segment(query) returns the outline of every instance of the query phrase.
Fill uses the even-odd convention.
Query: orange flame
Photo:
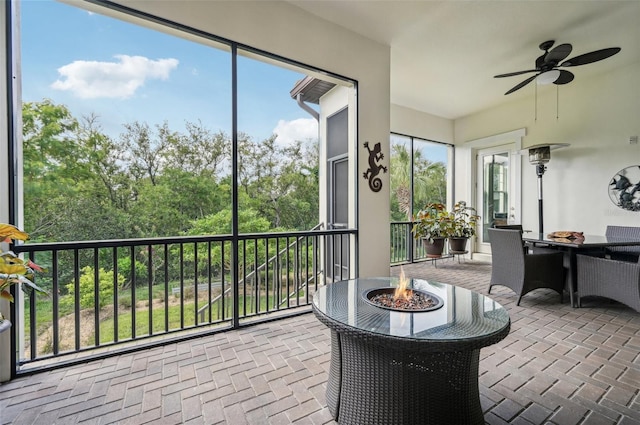
[[[405,299],[405,300],[410,298],[410,292],[407,288],[409,280],[405,276],[403,268],[401,268],[398,285],[394,293],[394,299]]]

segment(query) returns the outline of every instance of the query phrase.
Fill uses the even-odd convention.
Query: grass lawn
[[[151,334],[157,335],[172,331],[196,326],[196,307],[193,297],[185,299],[181,306],[180,298],[170,295],[168,304],[164,300],[164,286],[159,285],[153,288],[153,306],[151,310]],[[52,337],[53,303],[51,297],[39,297],[36,304],[36,328],[38,336],[38,352],[49,355],[53,350]],[[117,319],[117,341],[131,340],[133,336],[132,330],[131,291],[122,291],[120,295]],[[149,335],[150,331],[150,314],[148,288],[144,287],[136,290],[135,336],[139,337]],[[272,293],[267,297],[263,292],[257,300],[255,296],[239,297],[239,310],[240,318],[266,312],[268,304],[270,311],[275,310],[275,306],[279,301]],[[60,347],[72,348],[76,328],[73,307],[69,308],[67,302],[67,307],[59,306]],[[114,343],[116,331],[116,322],[114,318],[113,305],[107,305],[99,311],[99,325],[100,345]],[[95,346],[94,309],[85,309],[80,312],[81,347]],[[203,319],[198,318],[198,324],[219,323],[232,317],[232,300],[229,293],[225,299],[225,316],[220,313],[221,306],[220,301],[213,303],[211,313],[211,322],[209,322],[209,311],[205,309]],[[26,328],[25,337],[29,343],[30,309],[25,310]],[[206,299],[201,298],[197,308],[203,308],[207,303]],[[300,291],[297,295],[303,297],[305,291]],[[295,294],[290,304],[295,306]]]

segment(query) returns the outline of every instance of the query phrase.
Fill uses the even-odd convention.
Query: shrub
[[[98,283],[95,279],[94,270],[91,266],[86,266],[81,271],[82,273],[79,279],[79,294],[80,308],[85,309],[94,307],[96,302],[95,297],[95,286],[98,285],[98,306],[101,308],[108,304],[112,303],[114,291],[114,271],[106,271],[101,268],[98,271]],[[69,307],[73,305],[75,297],[75,281],[65,285],[69,294],[61,300],[62,307]],[[120,288],[125,280],[123,276],[118,275],[117,280],[117,284]]]

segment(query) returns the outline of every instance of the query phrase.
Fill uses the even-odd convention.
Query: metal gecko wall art
[[[363,145],[368,151],[369,156],[368,159],[369,168],[363,173],[364,178],[368,181],[370,189],[374,192],[379,192],[383,186],[381,178],[379,176],[381,169],[385,174],[387,171],[387,167],[377,163],[383,159],[384,159],[384,155],[381,151],[381,143],[376,143],[373,149],[369,149],[369,142],[367,141]]]
[[[630,211],[640,211],[640,165],[634,165],[626,168],[618,172],[612,179],[609,185],[609,195],[612,202],[621,208]]]

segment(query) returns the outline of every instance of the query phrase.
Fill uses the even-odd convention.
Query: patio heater
[[[546,170],[546,166],[545,164],[549,162],[551,157],[551,150],[555,150],[561,148],[569,146],[569,144],[540,144],[529,147],[528,150],[529,159],[530,163],[536,166],[536,172],[538,180],[538,189],[539,233],[543,233],[543,186],[542,179],[543,175]]]

